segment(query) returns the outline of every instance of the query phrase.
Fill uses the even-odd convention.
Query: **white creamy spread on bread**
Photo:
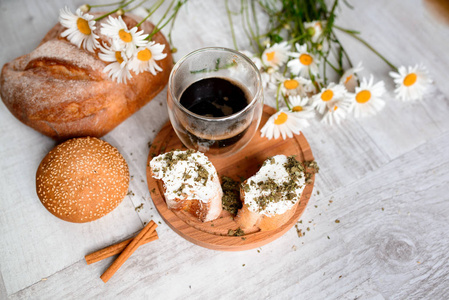
[[[202,153],[191,150],[183,151],[175,150],[155,157],[151,160],[150,165],[154,178],[163,180],[166,200],[169,207],[175,199],[190,200],[199,200],[206,203],[211,199],[217,196],[221,192],[221,188],[215,168],[205,155]]]
[[[305,187],[305,179],[304,166],[295,160],[293,156],[289,157],[282,155],[277,155],[266,160],[258,172],[247,180],[242,186],[244,193],[244,201],[250,211],[268,216],[282,214],[289,210],[299,201],[301,194]]]

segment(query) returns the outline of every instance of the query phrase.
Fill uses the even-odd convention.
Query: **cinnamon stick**
[[[86,263],[88,264],[92,264],[114,255],[120,254],[126,247],[134,238],[134,237],[128,239],[113,245],[107,247],[97,251],[89,254],[85,256]],[[158,239],[158,235],[156,231],[152,231],[154,232],[149,236],[146,239],[142,244],[145,244]]]
[[[150,221],[135,238],[131,241],[117,258],[111,265],[100,277],[105,283],[112,277],[115,273],[140,245],[142,245],[148,236],[150,236],[157,226],[154,221]]]

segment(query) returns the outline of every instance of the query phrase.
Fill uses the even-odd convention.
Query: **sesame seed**
[[[112,211],[123,199],[128,191],[129,179],[129,170],[126,162],[118,150],[108,143],[96,138],[87,137],[71,139],[57,146],[47,154],[39,166],[36,177],[37,193],[45,207],[58,217],[70,222],[85,222],[94,220]],[[87,209],[90,213],[86,213]]]

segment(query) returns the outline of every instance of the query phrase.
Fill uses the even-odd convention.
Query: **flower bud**
[[[267,38],[263,40],[262,43],[263,46],[266,47],[270,44],[270,39]]]
[[[85,13],[89,12],[91,8],[92,7],[88,4],[83,4],[83,5],[79,7],[82,12]]]
[[[315,28],[313,27],[308,27],[306,30],[307,34],[310,36],[314,36],[315,32]]]
[[[266,71],[268,74],[271,74],[275,72],[275,71],[273,67],[268,67]]]
[[[115,13],[119,16],[123,16],[125,13],[125,11],[121,8]]]
[[[176,47],[172,47],[174,48],[171,48],[171,53],[177,53],[178,49]]]

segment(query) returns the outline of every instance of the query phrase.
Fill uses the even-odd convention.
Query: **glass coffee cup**
[[[212,156],[231,156],[246,146],[254,135],[259,125],[263,108],[263,95],[261,77],[257,68],[249,58],[239,52],[225,48],[211,47],[197,50],[185,56],[176,63],[170,75],[168,86],[168,111],[170,120],[176,134],[187,148],[197,150]]]

